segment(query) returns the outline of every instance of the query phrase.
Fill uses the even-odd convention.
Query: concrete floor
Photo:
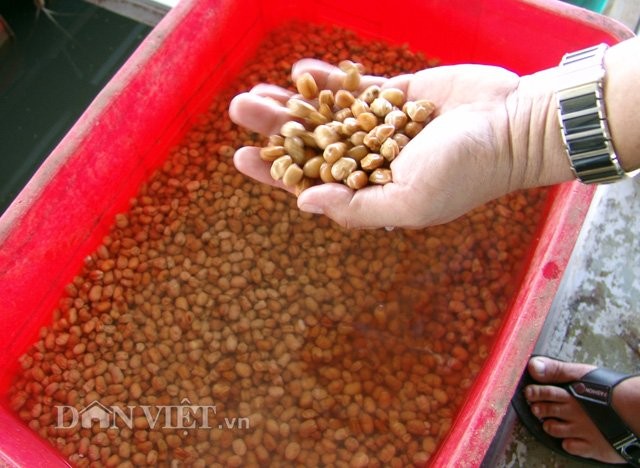
[[[572,361],[584,362],[616,369],[623,372],[640,372],[640,261],[640,216],[640,177],[610,185],[598,187],[588,214],[543,331],[534,352]],[[546,467],[576,468],[586,466],[555,454],[536,441],[519,422],[514,412],[510,410],[494,443],[493,451],[487,457],[484,464],[487,468]],[[621,21],[631,29],[637,31],[640,17],[640,0],[616,0],[609,3],[605,13]]]
[[[583,228],[536,348],[534,352],[572,361],[585,362],[617,369],[624,372],[640,372],[640,321],[637,314],[640,309],[640,240],[637,234],[640,230],[640,180],[627,180],[617,184],[598,188]],[[496,451],[485,460],[486,467],[510,468],[515,467],[581,467],[585,464],[572,462],[548,450],[529,435],[510,410],[503,423]]]

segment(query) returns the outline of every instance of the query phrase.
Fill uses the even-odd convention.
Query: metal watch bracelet
[[[606,73],[603,63],[605,53],[608,47],[605,43],[567,54],[563,57],[559,67],[560,72],[555,96],[562,136],[572,169],[576,176],[581,182],[589,184],[614,182],[626,176],[633,176],[636,172],[628,174],[622,169],[614,149],[608,125],[604,101],[603,85]]]

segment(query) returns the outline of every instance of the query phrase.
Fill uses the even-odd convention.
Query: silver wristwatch
[[[605,43],[596,46],[566,54],[561,60],[558,85],[556,89],[556,101],[563,139],[572,169],[579,180],[584,183],[607,183],[617,181],[627,175],[620,165],[614,149],[608,125],[604,102],[603,89],[605,70],[603,63],[605,51],[609,48]]]

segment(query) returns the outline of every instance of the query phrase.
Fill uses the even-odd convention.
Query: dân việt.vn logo
[[[195,405],[185,398],[180,405],[142,405],[121,407],[116,405],[108,406],[96,400],[81,409],[66,405],[60,405],[56,407],[57,412],[56,429],[68,429],[77,427],[90,428],[97,423],[101,429],[117,428],[125,426],[131,429],[134,427],[134,419],[144,418],[149,429],[159,427],[167,429],[209,429],[213,428],[224,429],[248,429],[250,425],[249,417],[235,418],[224,418],[219,424],[214,421],[216,414],[216,405]],[[141,410],[142,416],[140,416],[140,411],[135,412],[137,407]]]

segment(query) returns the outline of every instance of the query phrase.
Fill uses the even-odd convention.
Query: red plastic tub
[[[405,0],[392,8],[361,0],[308,2],[285,0],[183,0],[157,27],[90,106],[0,220],[0,395],[5,393],[18,366],[17,358],[36,340],[40,327],[50,323],[52,310],[62,294],[63,288],[79,270],[84,257],[96,247],[118,213],[126,209],[129,201],[152,170],[160,165],[170,146],[186,131],[195,115],[233,77],[270,29],[294,18],[343,26],[365,35],[407,45],[447,64],[466,62],[500,65],[522,74],[557,65],[563,53],[600,42],[612,44],[632,34],[621,25],[590,12],[557,1],[513,0]],[[522,370],[538,336],[590,202],[593,189],[570,182],[552,189],[547,212],[523,279],[490,354],[448,434],[431,460],[433,466],[479,466],[500,424]],[[6,409],[0,405],[0,465],[32,467],[67,466],[67,462]]]

